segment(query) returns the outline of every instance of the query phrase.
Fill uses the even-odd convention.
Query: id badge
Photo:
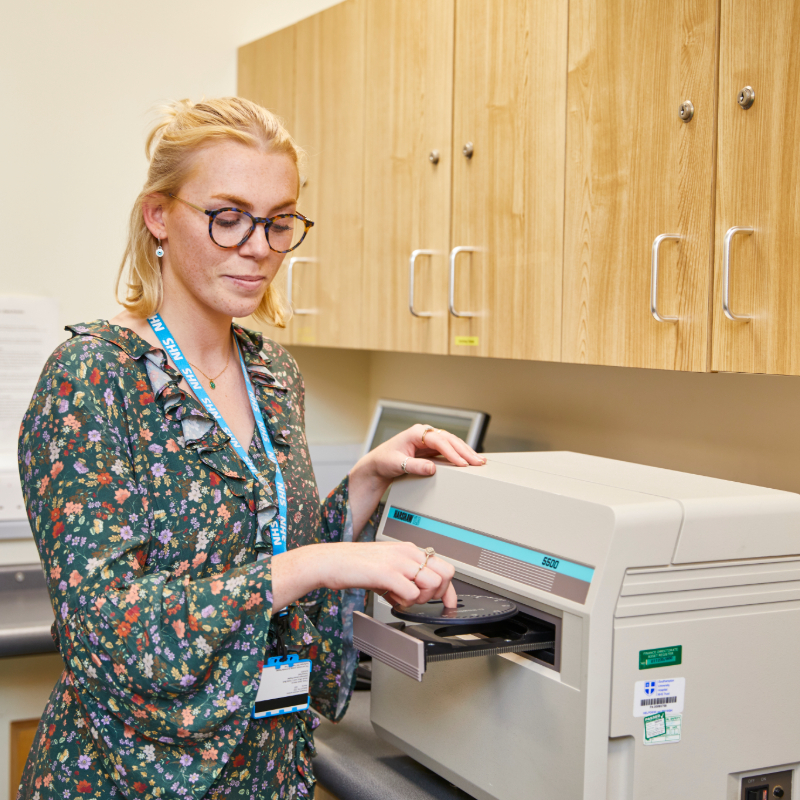
[[[260,683],[251,715],[255,719],[302,711],[309,708],[309,691],[311,667],[311,660],[307,659],[300,660],[298,654],[291,654],[286,657],[273,657],[268,659],[262,671]]]

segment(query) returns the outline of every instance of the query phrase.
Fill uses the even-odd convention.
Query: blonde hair
[[[299,172],[305,155],[295,143],[279,118],[259,105],[242,98],[226,97],[192,103],[187,100],[174,102],[165,107],[162,119],[151,131],[146,142],[145,152],[150,163],[146,181],[134,204],[130,218],[127,244],[117,277],[116,296],[125,308],[137,316],[149,317],[159,309],[164,296],[160,264],[155,252],[157,241],[144,224],[143,207],[146,197],[153,194],[176,194],[191,173],[194,154],[202,147],[217,141],[233,141],[252,146],[262,145],[271,151],[289,154]],[[258,320],[282,328],[288,320],[288,313],[276,288],[269,286],[253,316]],[[120,301],[118,290],[127,266],[126,297]]]

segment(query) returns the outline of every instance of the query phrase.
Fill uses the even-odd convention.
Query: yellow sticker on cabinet
[[[297,328],[296,334],[297,344],[303,344],[312,345],[316,343],[316,338],[313,329],[309,327],[302,328]]]
[[[455,346],[468,346],[475,347],[479,346],[479,337],[475,336],[455,336]]]

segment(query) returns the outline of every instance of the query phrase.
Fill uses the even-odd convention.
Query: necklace
[[[211,390],[216,388],[215,382],[227,369],[230,361],[230,357],[232,349],[233,348],[229,349],[228,358],[226,362],[225,366],[221,372],[217,376],[213,377],[209,376],[201,369],[196,365],[191,362],[187,362],[192,366],[200,372],[209,382]]]

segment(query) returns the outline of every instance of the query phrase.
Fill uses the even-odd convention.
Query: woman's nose
[[[265,225],[259,224],[252,232],[246,242],[239,247],[239,250],[242,255],[262,260],[268,256],[270,252],[270,248],[267,239]]]

